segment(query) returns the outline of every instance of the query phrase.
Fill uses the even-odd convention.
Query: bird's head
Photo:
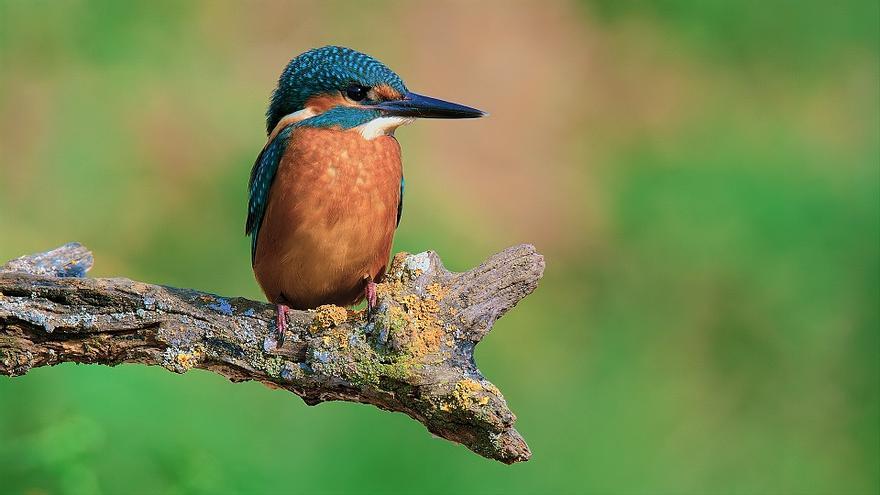
[[[308,51],[291,60],[281,75],[267,111],[267,133],[272,133],[281,121],[301,122],[314,127],[338,127],[345,129],[360,127],[367,138],[392,132],[395,128],[416,118],[473,118],[487,115],[480,110],[410,92],[400,77],[379,61],[367,55],[345,47],[328,46]]]

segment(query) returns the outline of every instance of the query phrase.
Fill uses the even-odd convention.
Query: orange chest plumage
[[[400,199],[402,171],[399,143],[391,136],[380,136],[367,141],[358,131],[305,127],[294,130],[281,160],[271,188],[254,256],[254,270],[258,281],[270,301],[301,309],[328,303],[349,305],[361,301],[366,279],[380,279],[389,259]]]

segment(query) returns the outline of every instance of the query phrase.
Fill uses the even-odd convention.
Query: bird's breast
[[[316,200],[314,206],[331,215],[322,217],[323,221],[332,223],[340,219],[339,213],[352,210],[363,214],[371,210],[385,211],[389,206],[388,201],[393,199],[388,195],[398,187],[401,174],[400,147],[393,137],[387,136],[367,141],[358,132],[309,129],[303,129],[300,135],[295,136],[283,160],[284,175],[281,179],[296,192],[306,196],[314,193]]]
[[[381,136],[367,141],[359,132],[317,128],[299,128],[293,132],[270,191],[268,204],[260,231],[254,265],[258,280],[271,300],[284,300],[296,307],[312,307],[325,303],[351,304],[359,298],[365,276],[380,278],[388,259],[395,227],[402,172],[399,143],[391,136]]]

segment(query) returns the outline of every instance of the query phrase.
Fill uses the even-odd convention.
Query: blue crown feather
[[[267,134],[271,132],[284,116],[304,108],[305,103],[310,97],[342,90],[350,84],[354,83],[369,87],[385,84],[403,94],[407,92],[406,86],[398,75],[376,59],[352,49],[338,46],[326,46],[307,51],[291,60],[279,78],[278,85],[272,95],[270,105],[266,114]]]

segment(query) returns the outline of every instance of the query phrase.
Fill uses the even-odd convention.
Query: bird
[[[410,92],[399,75],[375,58],[343,46],[324,46],[299,54],[286,65],[271,96],[266,115],[267,141],[252,166],[248,188],[248,205],[245,234],[250,236],[252,266],[256,279],[267,299],[276,306],[276,329],[279,347],[283,341],[290,309],[312,309],[324,305],[353,306],[366,299],[367,319],[377,304],[376,283],[382,279],[389,260],[394,234],[400,222],[403,208],[404,181],[400,146],[394,135],[395,130],[420,118],[463,119],[487,116],[482,110]]]

